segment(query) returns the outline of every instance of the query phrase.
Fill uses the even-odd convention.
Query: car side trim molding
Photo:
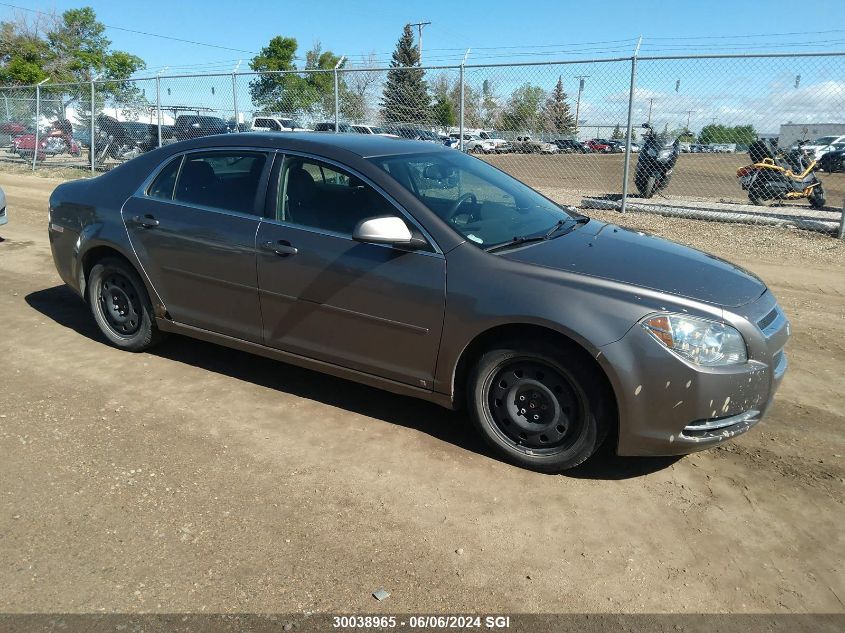
[[[450,395],[384,378],[319,360],[221,334],[162,318],[156,318],[157,326],[163,331],[184,335],[283,362],[314,371],[349,380],[397,394],[422,399],[439,405],[450,410],[454,408],[454,402]]]

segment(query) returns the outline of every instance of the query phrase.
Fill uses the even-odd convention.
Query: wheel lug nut
[[[526,410],[523,408],[519,410],[520,414],[524,415],[526,414]]]
[[[533,415],[534,420],[539,420],[540,416],[535,414],[534,417]]]
[[[519,398],[520,401],[524,401],[525,400],[525,396],[524,395],[520,395]]]

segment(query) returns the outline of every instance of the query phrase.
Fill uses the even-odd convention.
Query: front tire
[[[163,335],[157,328],[150,300],[143,282],[133,268],[123,260],[115,258],[104,258],[94,265],[89,274],[87,288],[88,302],[99,329],[114,346],[128,351],[137,352],[144,351],[152,347],[163,339]]]
[[[598,371],[584,363],[580,354],[572,354],[563,349],[551,351],[548,345],[515,341],[483,354],[471,372],[468,383],[468,402],[472,421],[489,445],[509,461],[530,469],[548,473],[558,473],[581,464],[600,447],[609,429],[609,398]]]

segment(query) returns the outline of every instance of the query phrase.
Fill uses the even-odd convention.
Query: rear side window
[[[147,192],[147,195],[154,198],[169,200],[173,198],[174,187],[182,159],[181,155],[169,162],[159,174],[150,186]]]
[[[187,154],[175,188],[174,200],[189,205],[201,206],[244,213],[254,213],[256,198],[267,158],[266,154],[258,152],[232,151]]]

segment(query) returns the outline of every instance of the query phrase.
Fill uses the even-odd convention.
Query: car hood
[[[667,293],[722,307],[737,307],[753,301],[765,292],[766,286],[759,278],[742,268],[715,256],[648,234],[592,220],[587,224],[551,240],[535,243],[510,251],[503,252],[500,256],[516,261],[600,278]]]

